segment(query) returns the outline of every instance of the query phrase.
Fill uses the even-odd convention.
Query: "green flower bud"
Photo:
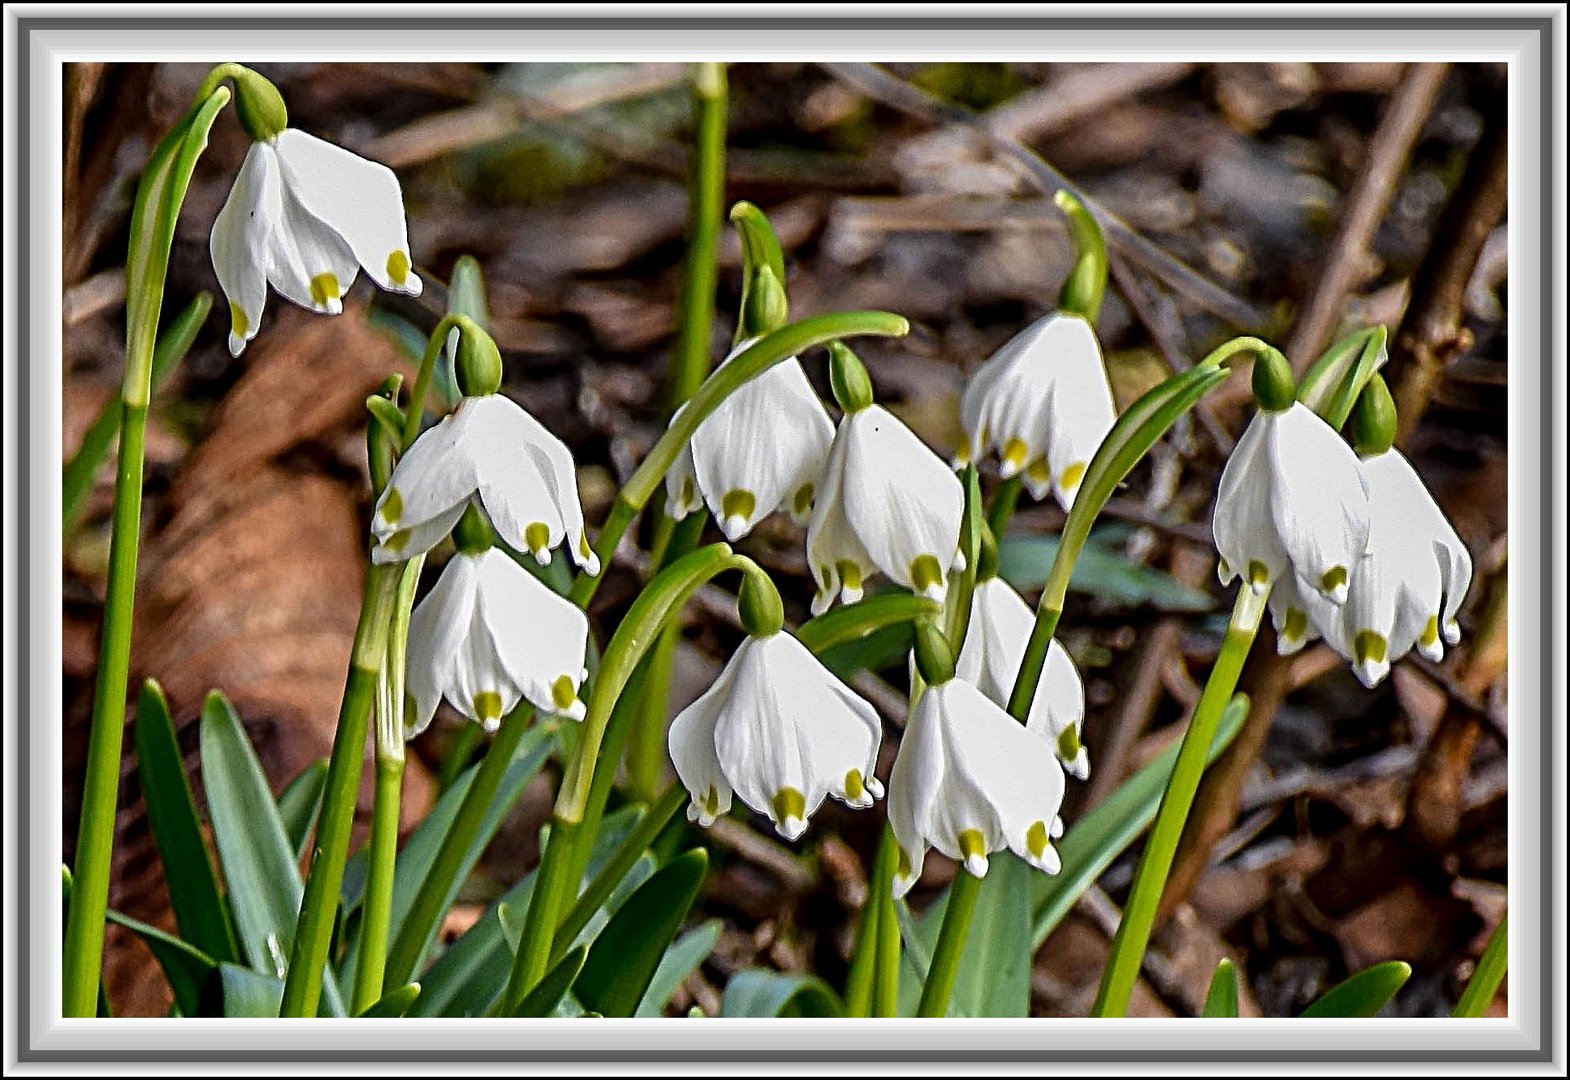
[[[287,110],[281,94],[269,80],[252,69],[233,63],[226,63],[214,68],[207,77],[198,95],[199,100],[207,98],[225,80],[233,84],[236,110],[242,125],[254,141],[270,141],[288,127]]]
[[[788,302],[784,286],[776,277],[770,265],[763,265],[758,268],[747,292],[742,318],[745,338],[759,337],[785,326],[788,315]]]
[[[751,637],[768,637],[779,632],[784,625],[784,613],[781,597],[767,574],[759,568],[753,568],[746,571],[738,599],[738,610],[742,624]]]
[[[1352,440],[1355,449],[1361,456],[1372,456],[1384,453],[1390,449],[1396,436],[1398,418],[1393,398],[1383,377],[1375,373],[1361,391],[1351,414]]]
[[[1274,349],[1260,350],[1254,363],[1252,379],[1253,393],[1260,407],[1271,412],[1280,412],[1289,409],[1296,399],[1296,384],[1290,364],[1280,352]]]
[[[477,502],[471,500],[453,531],[454,544],[460,552],[467,554],[480,554],[494,546],[494,533],[490,522]]]
[[[860,411],[871,406],[874,399],[870,379],[863,364],[852,350],[839,341],[829,343],[831,362],[830,372],[833,394],[841,409],[848,414]]]
[[[502,361],[494,339],[474,321],[465,316],[455,318],[460,333],[455,370],[457,383],[461,394],[466,397],[479,397],[495,394],[499,389],[502,378]]]
[[[914,652],[918,671],[929,686],[938,686],[952,680],[955,675],[955,661],[951,645],[934,621],[924,619],[915,623],[915,637]]]

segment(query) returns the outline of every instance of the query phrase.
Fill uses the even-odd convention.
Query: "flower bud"
[[[828,345],[831,358],[830,372],[832,389],[837,402],[845,413],[850,414],[866,409],[873,404],[873,392],[869,377],[863,364],[855,354],[841,342],[835,341]]]
[[[784,621],[783,605],[779,593],[766,573],[759,569],[747,569],[738,598],[738,611],[744,628],[750,636],[760,638],[772,636],[782,629]]]
[[[920,620],[915,625],[915,644],[914,649],[917,667],[923,679],[931,686],[939,686],[954,679],[955,665],[952,648],[945,636],[935,623],[929,620]]]
[[[1252,379],[1253,393],[1260,407],[1271,412],[1281,412],[1290,408],[1296,397],[1296,386],[1290,364],[1280,352],[1272,349],[1260,352],[1254,364]]]
[[[214,68],[207,77],[198,94],[198,99],[205,99],[225,81],[231,82],[234,90],[236,111],[243,127],[254,141],[263,142],[272,140],[288,127],[287,110],[281,95],[272,82],[250,68],[234,63],[226,63]]]
[[[1386,383],[1382,376],[1375,373],[1360,393],[1350,418],[1352,426],[1353,444],[1359,455],[1367,457],[1383,454],[1391,448],[1397,431],[1397,416],[1395,403]]]
[[[460,333],[455,372],[459,390],[464,397],[482,397],[495,394],[499,390],[502,378],[502,361],[494,339],[474,321],[460,315],[456,320]]]
[[[744,330],[742,335],[747,338],[756,338],[780,328],[785,324],[788,316],[788,301],[784,286],[769,265],[759,266],[747,292],[742,318]]]
[[[491,525],[483,510],[475,502],[471,502],[464,511],[453,531],[454,543],[459,551],[466,554],[480,554],[491,548],[494,543],[494,533]]]

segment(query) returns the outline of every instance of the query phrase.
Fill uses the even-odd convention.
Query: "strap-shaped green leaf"
[[[125,927],[138,935],[159,963],[173,992],[175,1004],[185,1016],[199,1016],[203,1007],[203,989],[213,974],[219,962],[187,942],[151,925],[111,909],[108,916],[109,921]]]
[[[574,994],[586,1009],[611,1017],[632,1017],[653,979],[660,962],[696,898],[707,871],[707,853],[695,848],[673,858],[630,896],[596,938],[574,985]]]
[[[829,986],[816,976],[801,974],[789,974],[758,968],[745,970],[733,976],[726,986],[722,999],[720,1016],[725,1018],[838,1017],[843,1014],[839,998]]]
[[[1069,828],[1057,848],[1063,865],[1059,875],[1038,875],[1036,881],[1033,922],[1033,945],[1038,949],[1083,894],[1134,840],[1149,828],[1174,767],[1179,747],[1168,749],[1117,788],[1110,796]],[[1222,716],[1208,759],[1212,762],[1229,745],[1241,729],[1249,710],[1248,698],[1240,693],[1231,700]]]
[[[1209,986],[1202,1014],[1205,1018],[1235,1018],[1239,1016],[1239,988],[1237,972],[1234,964],[1229,958],[1223,958],[1219,963]]]
[[[566,995],[581,971],[588,954],[587,946],[578,946],[565,954],[546,974],[539,983],[519,1004],[512,1014],[516,1017],[547,1017],[554,1014],[559,1004]]]
[[[679,937],[665,953],[654,976],[639,1005],[635,1015],[639,1017],[661,1017],[679,986],[712,954],[722,935],[724,924],[720,919],[711,919]]]
[[[214,970],[205,985],[200,1015],[230,1018],[277,1018],[280,1009],[283,992],[283,980],[235,964],[221,963]]]
[[[398,1018],[406,1015],[421,993],[421,985],[415,981],[404,985],[386,994],[357,1015],[362,1018]]]
[[[1344,426],[1364,386],[1388,359],[1388,331],[1381,325],[1351,334],[1332,345],[1309,369],[1298,383],[1297,399],[1320,415],[1325,421],[1338,430]]]
[[[1457,1018],[1474,1018],[1484,1016],[1492,1002],[1505,975],[1508,964],[1508,915],[1502,917],[1491,937],[1464,992],[1453,1013]]]
[[[1040,873],[1007,851],[993,854],[976,903],[950,1006],[964,1015],[979,1017],[1025,1017],[1029,1015],[1033,953],[1031,903],[1033,880]]]
[[[232,706],[220,691],[209,694],[203,708],[200,727],[203,777],[215,838],[228,887],[236,927],[248,963],[256,971],[282,978],[286,969],[295,925],[304,891],[294,850],[259,762]],[[345,1015],[342,1000],[330,971],[323,971],[323,1006],[331,1016]]]
[[[1394,997],[1410,976],[1412,968],[1404,962],[1390,961],[1367,968],[1351,976],[1324,994],[1300,1014],[1305,1018],[1370,1018],[1376,1016]]]
[[[1112,546],[1112,537],[1127,533],[1115,527],[1104,526],[1091,532],[1075,563],[1068,587],[1074,591],[1120,605],[1149,605],[1162,611],[1195,612],[1212,610],[1214,603],[1210,593],[1179,581],[1171,575],[1148,565],[1131,561]],[[999,575],[1021,592],[1042,587],[1060,544],[1056,536],[1018,534],[1006,537],[999,543]]]
[[[322,800],[329,764],[328,759],[321,758],[307,766],[286,786],[277,799],[279,815],[298,861],[303,858]]]
[[[181,937],[197,950],[216,961],[238,961],[239,950],[230,916],[208,850],[167,702],[159,685],[149,678],[140,691],[134,728],[137,766],[150,825],[163,865],[168,895]]]

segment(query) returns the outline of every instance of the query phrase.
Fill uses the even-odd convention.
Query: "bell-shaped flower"
[[[1030,732],[970,683],[955,677],[923,692],[908,726],[889,780],[888,814],[900,850],[893,888],[897,897],[905,894],[920,876],[928,847],[963,863],[966,870],[978,878],[987,872],[989,854],[1006,848],[1039,869],[1055,874],[1062,865],[1051,841],[1063,831],[1059,813],[1065,789],[1064,772],[1047,741]]]
[[[296,129],[286,128],[273,137],[253,143],[212,229],[210,249],[215,272],[229,303],[232,325],[228,341],[231,353],[237,357],[258,330],[269,284],[289,301],[322,313],[337,314],[342,310],[341,300],[361,267],[383,289],[419,296],[422,280],[412,270],[400,184],[391,169]]]
[[[834,434],[834,426],[796,357],[776,364],[729,395],[700,425],[667,476],[667,514],[677,521],[706,503],[728,539],[734,542],[749,533],[759,520],[778,509],[788,510],[800,524],[807,520]],[[728,363],[753,343],[745,340],[723,362]]]
[[[961,424],[967,439],[957,455],[957,464],[969,464],[995,449],[1000,459],[1000,474],[1005,480],[1021,474],[1033,498],[1042,499],[1051,490],[1064,510],[1071,508],[1089,463],[1116,420],[1116,409],[1099,345],[1091,324],[1078,315],[1058,312],[1041,319],[1012,338],[972,375],[961,400]]]
[[[492,731],[522,697],[540,710],[578,720],[586,713],[577,691],[585,674],[588,621],[583,611],[548,588],[501,551],[491,547],[478,553],[460,551],[449,560],[434,588],[412,613],[409,625],[406,686],[412,700],[406,714],[408,735],[419,734],[430,722],[442,696],[461,713]]]
[[[669,748],[678,776],[691,795],[688,818],[706,826],[729,810],[733,792],[748,806],[770,818],[782,837],[796,840],[827,795],[854,807],[867,807],[884,792],[874,773],[881,733],[881,722],[872,707],[849,689],[789,633],[778,633],[746,638],[709,690],[676,716],[669,730]]]
[[[811,607],[815,615],[825,611],[837,592],[847,604],[860,599],[866,578],[875,571],[940,603],[946,595],[948,570],[965,562],[958,547],[964,495],[956,475],[908,427],[881,406],[869,405],[846,413],[835,434],[807,533],[808,561],[818,587]]]
[[[1300,592],[1316,592],[1338,606],[1346,600],[1349,582],[1368,545],[1370,504],[1368,485],[1358,458],[1337,432],[1301,403],[1293,402],[1283,410],[1260,409],[1236,445],[1222,472],[1213,520],[1213,534],[1221,558],[1219,572],[1223,586],[1241,574],[1256,592],[1262,592],[1289,572],[1296,577]]]
[[[1007,709],[1036,619],[1025,600],[1005,580],[995,577],[975,583],[969,630],[956,662],[956,677],[969,682],[1000,707]],[[1051,641],[1027,718],[1026,730],[1041,737],[1052,746],[1066,771],[1083,781],[1090,773],[1089,755],[1081,740],[1086,697],[1079,673],[1067,651],[1056,639]]]
[[[566,446],[520,406],[499,393],[464,398],[455,410],[420,436],[397,463],[376,507],[371,528],[377,542],[371,554],[375,563],[398,561],[427,551],[452,529],[473,497],[479,500],[498,532],[513,548],[531,553],[541,565],[549,563],[551,549],[566,540],[575,561],[592,575],[599,572],[599,561],[586,541],[573,460]]]
[[[1315,631],[1352,664],[1355,675],[1370,689],[1385,678],[1394,662],[1414,648],[1434,662],[1442,658],[1444,643],[1457,644],[1461,631],[1455,617],[1469,587],[1472,574],[1471,555],[1406,458],[1393,448],[1361,459],[1369,486],[1372,521],[1367,553],[1353,571],[1346,602],[1338,608],[1315,595],[1289,597],[1277,619],[1290,629],[1308,625],[1312,629],[1292,636],[1295,646]]]

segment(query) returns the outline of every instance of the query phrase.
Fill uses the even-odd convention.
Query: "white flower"
[[[459,712],[493,730],[522,697],[541,710],[579,720],[586,711],[576,692],[583,678],[588,626],[584,612],[546,587],[499,549],[491,548],[477,554],[459,552],[450,559],[435,587],[412,613],[409,626],[406,685],[412,701],[407,720],[408,735],[416,735],[430,723],[440,698],[445,697]]]
[[[1338,608],[1314,594],[1287,596],[1277,616],[1278,624],[1298,631],[1280,645],[1284,652],[1300,647],[1316,631],[1351,664],[1356,675],[1368,688],[1377,685],[1388,673],[1393,662],[1414,648],[1433,661],[1443,657],[1443,643],[1457,644],[1461,632],[1455,617],[1470,585],[1473,564],[1466,548],[1406,458],[1394,449],[1361,459],[1369,487],[1372,518],[1368,551],[1354,569],[1345,604]]]
[[[1369,544],[1369,487],[1356,455],[1334,430],[1303,404],[1294,402],[1283,411],[1259,409],[1223,469],[1213,519],[1213,533],[1221,559],[1219,571],[1223,586],[1241,573],[1251,587],[1260,593],[1290,571],[1296,576],[1300,592],[1317,592],[1339,606],[1346,599],[1349,579]]]
[[[423,283],[412,271],[399,181],[390,169],[296,129],[286,128],[272,139],[253,143],[213,227],[209,248],[216,274],[229,303],[232,322],[228,348],[237,357],[259,328],[268,284],[295,304],[334,315],[361,266],[380,288],[419,296]]]
[[[499,394],[464,398],[453,412],[422,434],[398,462],[377,504],[371,527],[377,542],[371,554],[376,563],[394,562],[427,551],[452,529],[473,496],[478,498],[499,534],[517,550],[531,552],[540,564],[549,564],[551,549],[566,539],[574,560],[591,574],[599,573],[599,561],[586,542],[573,460],[565,445],[516,403]]]
[[[961,423],[968,440],[958,453],[958,464],[978,461],[991,449],[1000,455],[1000,475],[1006,479],[1022,473],[1033,498],[1042,499],[1050,489],[1065,510],[1071,508],[1089,462],[1116,420],[1116,408],[1094,328],[1080,316],[1059,312],[1041,319],[1012,338],[972,375],[961,401]]]
[[[706,502],[725,535],[733,542],[748,534],[760,519],[777,509],[787,509],[800,524],[808,517],[834,434],[834,425],[794,356],[768,369],[733,392],[703,421],[667,476],[667,513],[677,521]],[[747,340],[736,347],[721,367],[753,343]]]
[[[947,592],[947,569],[965,562],[958,548],[964,496],[956,475],[899,420],[881,406],[873,405],[845,414],[835,434],[807,533],[808,561],[819,588],[811,606],[815,615],[827,609],[837,591],[847,604],[860,599],[865,577],[879,570],[898,583],[941,603]]]
[[[799,837],[827,794],[853,807],[867,807],[884,792],[874,773],[882,726],[873,708],[846,687],[793,636],[783,632],[744,640],[711,688],[678,715],[669,729],[669,750],[680,780],[692,795],[687,817],[706,826],[729,810],[733,791],[745,804],[770,817],[779,833],[791,841]]]
[[[888,814],[900,851],[893,887],[897,897],[908,891],[920,875],[929,846],[963,863],[967,871],[978,877],[987,873],[989,853],[1007,848],[1032,865],[1055,874],[1062,864],[1050,841],[1063,829],[1058,816],[1065,788],[1064,772],[1046,741],[1028,731],[972,685],[956,677],[923,692],[907,729],[889,781]]]
[[[969,629],[956,662],[956,677],[972,684],[996,704],[1006,710],[1035,622],[1034,612],[1013,587],[999,577],[976,582]],[[1066,770],[1081,780],[1088,779],[1091,761],[1080,739],[1085,711],[1085,696],[1081,677],[1067,652],[1056,639],[1051,640],[1025,728],[1051,744]]]

